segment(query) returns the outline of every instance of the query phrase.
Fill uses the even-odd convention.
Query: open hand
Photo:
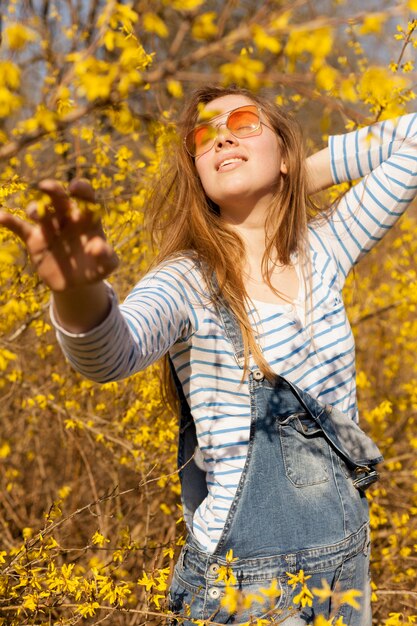
[[[88,204],[94,202],[94,191],[87,181],[80,179],[71,182],[67,193],[60,183],[54,180],[43,180],[38,188],[50,197],[51,203],[46,210],[40,211],[37,203],[30,203],[27,209],[27,215],[34,223],[22,219],[0,210],[0,223],[18,236],[25,244],[33,264],[41,279],[54,291],[58,292],[95,283],[109,275],[118,265],[117,255],[107,242],[101,224],[95,212],[88,210]],[[76,199],[81,200],[87,207],[82,210],[77,206]]]

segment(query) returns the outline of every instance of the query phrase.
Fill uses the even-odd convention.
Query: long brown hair
[[[243,278],[245,251],[243,240],[222,219],[218,208],[205,194],[192,158],[187,152],[181,139],[196,125],[199,107],[226,95],[241,95],[248,98],[262,109],[268,120],[268,124],[278,135],[288,172],[278,182],[268,213],[265,233],[272,233],[268,239],[262,262],[262,276],[273,291],[270,276],[271,258],[285,265],[290,264],[292,253],[298,252],[301,259],[305,259],[307,224],[317,211],[307,195],[304,146],[300,129],[295,119],[267,99],[240,88],[209,86],[198,89],[192,94],[179,122],[180,140],[162,167],[155,192],[147,210],[149,232],[159,252],[155,260],[155,265],[180,253],[193,253],[199,261],[206,283],[211,289],[212,300],[215,304],[220,296],[224,299],[234,314],[240,326],[243,338],[245,358],[244,372],[248,367],[250,353],[267,378],[272,378],[274,374],[257,344],[245,307],[248,297]],[[217,279],[217,288],[213,287],[213,271]]]

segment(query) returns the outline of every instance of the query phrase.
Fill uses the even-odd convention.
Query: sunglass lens
[[[210,149],[212,143],[216,135],[216,129],[212,126],[208,124],[198,126],[190,132],[187,136],[186,143],[188,151],[194,156],[201,154]]]
[[[229,116],[227,125],[229,129],[234,135],[243,137],[259,129],[260,125],[260,120],[257,108],[249,106],[250,107],[241,108],[231,113]]]

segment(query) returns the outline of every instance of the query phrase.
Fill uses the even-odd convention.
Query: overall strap
[[[169,363],[173,380],[175,385],[180,402],[180,418],[179,435],[178,456],[177,460],[181,485],[181,496],[183,508],[184,519],[189,532],[192,532],[193,521],[193,517],[196,510],[207,496],[208,492],[206,478],[206,473],[199,462],[201,454],[198,444],[195,424],[186,398],[183,389],[171,360],[169,358]]]
[[[218,282],[214,271],[212,274],[212,283],[213,291],[218,294],[216,301],[216,305],[217,311],[222,321],[224,330],[226,335],[233,347],[234,357],[239,367],[243,370],[244,364],[244,347],[242,335],[239,324],[237,320],[224,298],[220,295],[219,291]]]

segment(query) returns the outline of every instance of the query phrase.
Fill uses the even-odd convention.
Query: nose
[[[237,145],[238,141],[237,139],[226,126],[226,122],[223,122],[217,125],[217,133],[215,141],[215,146],[216,150],[220,149],[226,145]]]

